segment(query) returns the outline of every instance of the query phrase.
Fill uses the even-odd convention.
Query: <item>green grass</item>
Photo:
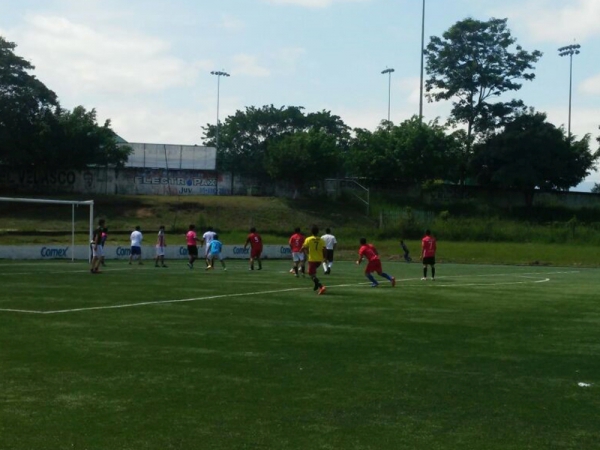
[[[14,309],[38,313],[0,311],[0,449],[9,449],[310,449],[595,449],[600,441],[598,422],[599,388],[600,271],[596,269],[439,264],[436,283],[420,281],[421,265],[384,261],[384,269],[400,280],[395,289],[383,280],[379,289],[368,288],[360,268],[348,261],[336,262],[332,275],[321,277],[329,287],[325,296],[315,296],[309,280],[290,276],[288,261],[266,261],[264,271],[249,272],[245,261],[228,261],[228,271],[188,270],[182,261],[171,262],[168,270],[110,261],[103,275],[89,275],[85,263],[1,263],[0,309]]]

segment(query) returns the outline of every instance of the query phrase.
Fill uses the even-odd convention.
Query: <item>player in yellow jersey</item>
[[[326,258],[326,243],[319,235],[319,228],[314,224],[311,230],[312,236],[305,239],[302,249],[307,257],[308,263],[308,273],[314,284],[313,290],[316,291],[318,295],[322,295],[326,291],[326,287],[322,285],[316,275],[318,268]]]

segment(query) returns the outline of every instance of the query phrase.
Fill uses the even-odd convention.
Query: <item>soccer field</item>
[[[314,294],[310,280],[289,275],[290,261],[265,261],[263,271],[248,271],[246,261],[228,261],[228,270],[205,271],[200,260],[192,271],[181,261],[171,261],[168,268],[156,268],[148,261],[144,267],[111,260],[101,275],[91,275],[85,263],[0,261],[0,450],[37,449],[303,449],[597,449],[600,438],[600,270],[547,267],[497,266],[439,264],[436,281],[421,282],[421,265],[383,261],[384,270],[398,279],[395,289],[383,278],[379,287],[371,289],[360,268],[348,261],[335,262],[331,276],[320,275],[328,291],[320,297]]]

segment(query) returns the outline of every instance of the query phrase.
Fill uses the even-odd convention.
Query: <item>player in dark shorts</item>
[[[189,225],[189,230],[186,235],[186,238],[188,254],[189,259],[188,266],[192,270],[194,262],[198,257],[198,251],[197,244],[199,240],[195,231],[195,225]]]
[[[423,275],[422,280],[425,281],[427,280],[427,276],[428,266],[432,267],[431,268],[431,280],[434,281],[435,279],[435,256],[437,248],[437,245],[435,237],[431,236],[431,232],[428,228],[425,233],[425,235],[422,240],[422,250],[421,257],[423,265]]]

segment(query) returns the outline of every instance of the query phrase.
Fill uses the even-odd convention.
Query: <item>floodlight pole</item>
[[[558,49],[560,56],[569,56],[570,63],[569,78],[569,95],[568,118],[568,138],[570,143],[571,135],[571,116],[572,94],[572,71],[573,55],[577,55],[581,52],[579,50],[581,46],[578,44],[574,44],[568,46],[562,47]]]
[[[220,96],[220,78],[223,76],[228,77],[231,75],[223,71],[211,71],[211,74],[217,76],[217,112],[216,135],[216,148],[219,149],[219,142],[220,124],[219,118]]]
[[[420,86],[419,109],[419,122],[422,122],[423,114],[423,105],[424,83],[424,58],[425,26],[425,0],[422,0],[422,16],[421,39],[420,62]]]
[[[389,123],[390,121],[391,99],[391,75],[395,70],[392,68],[387,68],[380,73],[382,74],[388,74],[388,115],[387,119]]]

